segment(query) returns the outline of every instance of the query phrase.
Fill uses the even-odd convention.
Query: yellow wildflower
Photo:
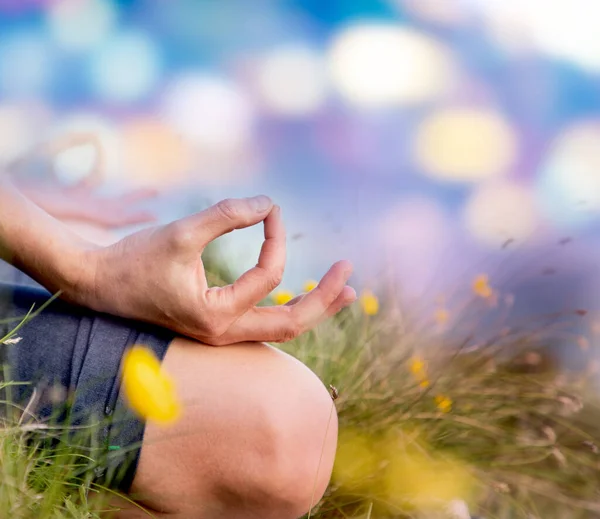
[[[280,291],[277,291],[272,294],[272,298],[276,305],[283,305],[287,303],[294,298],[294,294],[290,291],[282,290],[278,290]]]
[[[489,279],[487,275],[481,274],[476,277],[473,282],[472,287],[474,293],[478,296],[484,298],[489,298],[493,295],[493,291],[489,284]]]
[[[449,319],[449,313],[446,309],[442,308],[439,308],[435,313],[435,319],[438,324],[443,325],[447,323]]]
[[[147,419],[163,423],[171,423],[180,416],[180,405],[172,381],[169,376],[160,369],[160,363],[152,351],[146,347],[137,345],[126,352],[123,362],[122,381],[123,387],[128,403],[136,413]]]
[[[469,498],[476,488],[476,482],[465,465],[455,459],[439,458],[435,456],[435,452],[430,446],[422,445],[418,447],[414,445],[409,445],[401,449],[393,449],[388,452],[386,458],[387,465],[382,471],[382,481],[378,491],[393,505],[409,511],[418,507],[418,511],[429,511],[434,512],[440,503],[447,503],[458,496]]]
[[[438,409],[442,412],[447,413],[451,411],[452,409],[452,401],[449,397],[442,395],[437,395],[435,398],[435,402]]]
[[[316,288],[318,284],[318,282],[314,280],[309,280],[304,284],[303,288],[304,292],[309,293],[307,292],[311,292],[314,288]]]
[[[340,431],[333,473],[333,478],[337,484],[341,484],[344,487],[355,489],[360,488],[366,489],[368,486],[373,484],[369,477],[378,472],[379,457],[374,443],[371,438],[351,430],[344,429]]]
[[[419,388],[426,389],[430,384],[427,374],[427,367],[425,361],[421,358],[415,355],[412,359],[409,367],[410,371],[414,377],[419,383]]]
[[[417,357],[413,357],[412,362],[411,360],[410,370],[413,375],[417,376],[422,375],[425,373],[425,369],[426,367],[425,363],[421,358]]]
[[[365,290],[361,295],[360,300],[362,308],[365,314],[371,316],[376,315],[379,311],[379,301],[377,297],[369,290]]]

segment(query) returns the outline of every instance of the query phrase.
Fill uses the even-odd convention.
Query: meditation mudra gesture
[[[56,292],[61,296],[17,331],[20,340],[3,346],[3,361],[10,367],[12,380],[31,382],[14,393],[22,405],[30,401],[36,388],[58,385],[66,389],[74,417],[103,416],[108,425],[97,429],[97,445],[104,445],[111,455],[94,471],[95,479],[118,490],[159,518],[228,518],[293,519],[301,516],[321,497],[329,481],[336,447],[337,423],[330,394],[320,380],[299,361],[264,342],[280,343],[295,338],[356,300],[355,290],[346,285],[352,269],[347,260],[334,264],[311,292],[280,306],[257,306],[281,282],[286,256],[285,233],[280,210],[267,196],[225,200],[203,211],[168,224],[147,228],[106,246],[86,241],[58,219],[63,203],[45,206],[43,197],[26,196],[6,178],[0,181],[0,257],[21,270],[48,290],[7,283],[0,285],[0,313],[4,334],[19,321],[6,321],[26,314],[34,304],[38,308]],[[124,357],[139,345],[176,389],[178,401],[177,418],[167,426],[131,410],[120,376]],[[225,233],[263,223],[265,239],[256,265],[228,287],[208,287],[200,253],[210,242]],[[125,499],[116,499],[118,518],[148,517],[146,513]],[[43,398],[27,411],[50,417],[59,401]],[[80,193],[82,220],[100,202],[90,194]],[[136,215],[123,214],[124,221],[136,221]]]

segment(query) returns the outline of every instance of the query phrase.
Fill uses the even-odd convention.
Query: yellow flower
[[[435,398],[435,402],[438,409],[442,412],[447,413],[451,411],[452,409],[452,401],[449,397],[442,395],[437,395]]]
[[[476,277],[473,282],[472,287],[474,293],[478,296],[484,298],[489,298],[493,295],[493,291],[489,284],[489,279],[487,275],[481,274]]]
[[[372,475],[378,472],[379,457],[374,442],[369,437],[348,429],[344,429],[340,431],[333,473],[333,478],[336,483],[351,489],[361,488],[365,489],[372,485]]]
[[[446,309],[442,308],[439,308],[435,313],[435,319],[438,324],[443,325],[447,323],[449,319],[449,313]]]
[[[387,466],[382,471],[382,483],[377,490],[391,505],[408,511],[431,512],[427,517],[431,517],[442,503],[447,503],[458,496],[470,498],[476,488],[476,482],[465,465],[454,459],[440,459],[435,456],[435,451],[430,447],[424,445],[418,448],[409,444],[406,448],[390,450],[386,458]],[[413,517],[417,514],[406,514]]]
[[[280,290],[273,293],[272,296],[273,301],[278,305],[283,305],[287,303],[294,298],[294,294],[290,291],[282,290]]]
[[[126,352],[123,362],[122,379],[123,388],[128,402],[134,411],[144,418],[162,423],[169,423],[175,421],[180,416],[180,406],[173,383],[169,376],[160,369],[160,362],[151,350],[144,346],[136,345]]]
[[[426,389],[430,384],[427,374],[427,367],[425,361],[421,358],[415,355],[412,359],[409,367],[410,371],[414,377],[419,383],[419,388]]]
[[[410,370],[413,375],[418,376],[425,374],[425,370],[426,366],[424,361],[421,358],[417,357],[413,357],[412,362],[411,360]]]
[[[318,284],[318,282],[314,280],[309,280],[304,284],[303,288],[304,292],[309,293],[307,292],[311,292],[314,288],[316,288]]]
[[[377,297],[369,290],[365,290],[361,295],[360,300],[362,308],[365,314],[371,316],[376,315],[379,311],[379,301]]]

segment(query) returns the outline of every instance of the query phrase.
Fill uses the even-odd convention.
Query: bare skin
[[[0,176],[0,259],[7,259],[52,292],[61,291],[61,297],[69,302],[126,318],[150,322],[173,330],[183,335],[216,346],[248,341],[285,342],[305,332],[356,300],[356,292],[345,284],[353,271],[350,262],[341,261],[333,265],[315,289],[292,305],[275,307],[258,307],[258,303],[268,296],[281,282],[286,260],[286,236],[280,209],[267,196],[224,200],[206,210],[168,224],[149,228],[130,235],[112,245],[101,246],[88,242],[28,200],[5,179]],[[263,222],[265,238],[256,266],[245,273],[231,285],[221,288],[208,286],[201,257],[203,249],[218,236]]]
[[[280,282],[285,262],[285,235],[280,210],[268,197],[223,201],[205,211],[172,223],[147,229],[103,246],[89,242],[27,200],[10,184],[0,179],[0,258],[8,259],[50,290],[62,290],[62,298],[100,311],[162,325],[188,337],[172,341],[162,365],[173,378],[184,404],[183,417],[169,429],[148,422],[130,497],[156,517],[179,519],[294,519],[306,513],[323,495],[331,474],[337,439],[337,418],[330,395],[318,378],[296,359],[259,341],[281,342],[292,339],[353,302],[357,294],[346,284],[352,269],[347,261],[338,262],[327,272],[315,290],[280,307],[256,307]],[[208,288],[201,258],[202,249],[217,236],[263,222],[266,236],[257,266],[226,288]],[[148,513],[121,498],[112,503],[121,509],[112,514],[118,519],[149,517]]]
[[[246,343],[220,348],[215,348],[184,339],[178,339],[170,346],[163,364],[164,368],[176,381],[184,406],[183,418],[169,428],[148,423],[139,463],[130,496],[158,517],[177,519],[259,519],[294,519],[306,513],[311,505],[319,501],[325,490],[331,474],[337,439],[337,418],[331,397],[319,379],[296,359],[264,344]],[[124,500],[118,499],[111,503],[123,510],[113,516],[118,519],[148,518],[148,514]]]

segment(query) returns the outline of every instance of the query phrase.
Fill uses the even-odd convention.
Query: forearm
[[[22,195],[9,180],[0,175],[0,257],[19,268],[53,292],[60,290],[71,291],[84,280],[88,267],[83,259],[86,251],[92,246],[80,238],[57,220],[52,217]]]

